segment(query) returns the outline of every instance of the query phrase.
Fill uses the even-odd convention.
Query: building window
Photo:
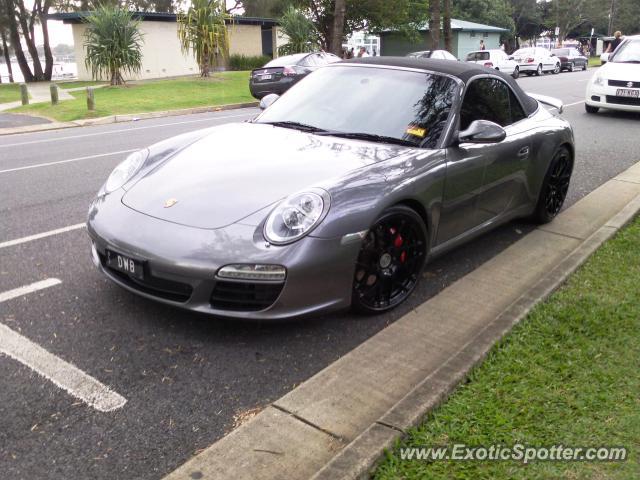
[[[488,32],[484,32],[483,35],[483,37],[488,38],[489,35]]]
[[[476,32],[472,31],[470,34],[471,39],[472,38],[476,37]]]

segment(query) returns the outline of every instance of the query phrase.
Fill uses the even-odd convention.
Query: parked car
[[[518,63],[520,73],[525,73],[529,75],[541,75],[545,72],[551,72],[555,74],[560,73],[561,69],[561,61],[556,57],[551,55],[550,51],[545,48],[533,47],[518,49],[512,54],[512,58]]]
[[[572,72],[578,70],[587,70],[588,66],[588,58],[584,56],[575,48],[559,48],[557,49],[552,49],[551,53],[559,59],[561,63],[561,69],[562,71],[566,70]]]
[[[518,78],[520,70],[518,63],[511,59],[509,57],[505,52],[499,49],[494,49],[490,50],[480,50],[471,52],[467,54],[466,61],[472,63],[478,64],[488,68],[493,68],[510,75],[514,78]]]
[[[312,53],[303,53],[279,57],[269,62],[263,67],[252,71],[249,83],[251,95],[255,98],[259,99],[269,94],[275,93],[282,94],[307,75],[312,72],[323,66],[340,61],[340,58],[330,53],[322,52],[316,52]]]
[[[588,84],[586,89],[585,108],[588,113],[597,113],[600,108],[640,112],[640,35],[626,37],[623,41],[609,57],[608,62],[599,68]]]
[[[426,261],[512,219],[528,216],[538,222],[549,222],[559,213],[567,193],[573,167],[574,143],[571,125],[543,107],[508,75],[465,62],[396,57],[376,57],[336,63],[315,71],[281,97],[272,94],[261,101],[266,109],[251,122],[225,124],[175,137],[132,154],[112,172],[91,205],[87,224],[95,266],[113,282],[143,297],[197,312],[244,319],[269,320],[288,318],[351,307],[366,314],[388,311],[405,301],[416,287]],[[560,108],[560,101],[540,99]]]
[[[446,60],[459,61],[456,57],[446,50],[427,50],[425,51],[419,51],[410,53],[405,56],[413,58],[428,58]]]

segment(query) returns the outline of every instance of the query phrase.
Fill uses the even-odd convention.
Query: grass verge
[[[591,67],[597,67],[601,66],[601,61],[599,57],[600,56],[596,57],[589,57],[588,66]]]
[[[34,104],[13,109],[10,112],[41,115],[59,121],[68,121],[119,114],[138,113],[206,106],[213,106],[253,101],[248,88],[248,72],[225,72],[213,74],[208,80],[194,77],[133,83],[117,87],[103,87],[94,91],[96,108],[92,113],[87,110],[85,91],[71,92],[74,100],[61,101],[56,107],[46,103]]]
[[[458,387],[448,400],[428,416],[420,427],[410,431],[407,439],[386,455],[375,474],[375,480],[403,479],[639,479],[640,473],[640,217],[600,248],[569,280],[567,284],[538,306],[491,352],[485,362],[473,371],[470,381]],[[524,444],[534,446],[625,446],[630,457],[624,462],[536,462],[525,465],[515,461],[444,461],[432,462],[400,459],[400,447],[451,446],[457,443],[475,446]]]
[[[14,83],[10,84],[0,84],[0,103],[6,103],[18,101],[21,101],[21,97],[19,84]]]
[[[68,89],[86,87],[91,86],[102,85],[106,82],[94,81],[62,81],[60,82],[54,82],[62,89]]]

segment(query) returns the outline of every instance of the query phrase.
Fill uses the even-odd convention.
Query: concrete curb
[[[167,476],[167,480],[198,478],[297,479],[349,479],[368,478],[380,457],[411,427],[417,425],[427,413],[440,404],[487,354],[495,344],[539,302],[552,293],[600,246],[640,212],[640,167],[638,163],[600,187],[560,214],[556,221],[533,231],[475,270],[392,324],[275,402],[250,421],[214,444]]]
[[[214,112],[232,110],[247,108],[253,108],[259,106],[259,102],[248,102],[244,103],[215,106],[207,106],[172,110],[131,114],[114,115],[92,119],[79,120],[68,122],[54,122],[46,124],[0,129],[0,136],[54,130],[77,127],[91,126],[134,121],[157,118]]]

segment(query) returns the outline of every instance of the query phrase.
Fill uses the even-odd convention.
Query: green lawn
[[[19,84],[14,83],[12,84],[0,84],[0,103],[7,103],[21,100],[21,97]]]
[[[597,67],[601,66],[601,61],[599,56],[597,57],[589,57],[589,64],[588,62],[589,67]]]
[[[203,106],[213,106],[253,101],[248,88],[248,72],[225,72],[212,75],[208,80],[197,77],[187,77],[178,79],[131,83],[125,86],[99,88],[94,91],[96,107],[95,112],[88,112],[86,104],[86,91],[71,92],[75,99],[61,102],[56,106],[52,106],[48,103],[34,104],[13,109],[10,111],[18,113],[36,114],[60,121],[66,121],[120,114],[149,112]]]
[[[526,465],[513,461],[488,462],[466,461],[444,461],[434,462],[401,460],[398,449],[388,453],[375,473],[375,480],[401,479],[640,479],[640,217],[633,224],[604,245],[568,282],[547,301],[537,306],[491,353],[485,362],[472,373],[470,382],[460,385],[447,401],[426,418],[423,425],[411,431],[408,438],[400,447],[416,447],[462,443],[475,446],[497,444],[512,446],[517,443],[540,446],[625,446],[630,454],[626,462],[537,462]]]
[[[62,82],[54,82],[62,89],[67,89],[83,87],[99,85],[105,84],[105,82],[91,81],[64,81]]]

